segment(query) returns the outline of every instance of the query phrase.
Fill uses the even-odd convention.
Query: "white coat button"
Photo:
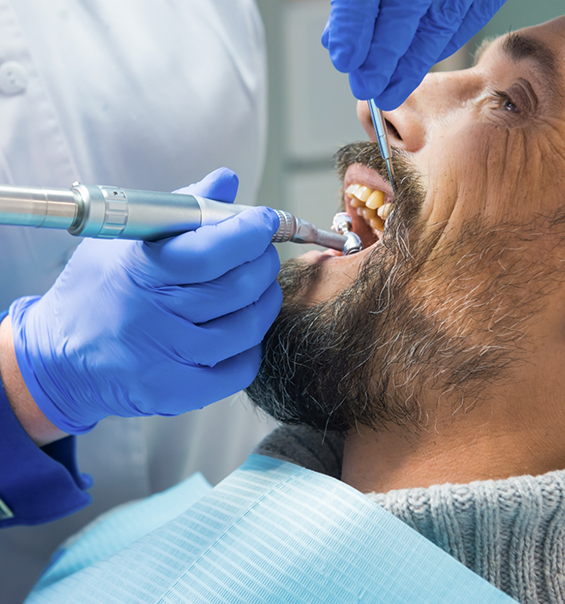
[[[0,93],[7,95],[15,95],[25,91],[27,84],[27,76],[23,67],[20,63],[13,61],[7,61],[0,65]]]

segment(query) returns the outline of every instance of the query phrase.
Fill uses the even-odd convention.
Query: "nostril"
[[[392,135],[394,137],[398,140],[401,141],[403,140],[400,134],[396,128],[390,121],[386,120],[385,119],[386,126]]]

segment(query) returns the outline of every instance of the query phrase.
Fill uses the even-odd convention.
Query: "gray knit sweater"
[[[539,603],[565,604],[565,471],[556,471],[539,476],[523,476],[497,481],[479,481],[464,485],[445,484],[424,488],[398,490],[382,494],[372,493],[367,495],[372,499],[475,572],[523,604]],[[260,444],[255,452],[289,461],[336,478],[340,478],[343,450],[343,439],[334,435],[322,436],[319,432],[303,427],[283,427],[275,431]]]

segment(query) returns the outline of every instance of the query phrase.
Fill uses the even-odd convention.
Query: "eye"
[[[516,113],[520,113],[520,110],[517,105],[506,92],[499,91],[495,91],[494,94],[497,101],[497,108],[501,109],[508,112]]]

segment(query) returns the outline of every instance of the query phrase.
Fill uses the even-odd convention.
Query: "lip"
[[[327,250],[323,251],[317,250],[311,250],[300,256],[301,260],[311,263],[321,263],[339,258],[346,258],[342,253],[335,250]]]

